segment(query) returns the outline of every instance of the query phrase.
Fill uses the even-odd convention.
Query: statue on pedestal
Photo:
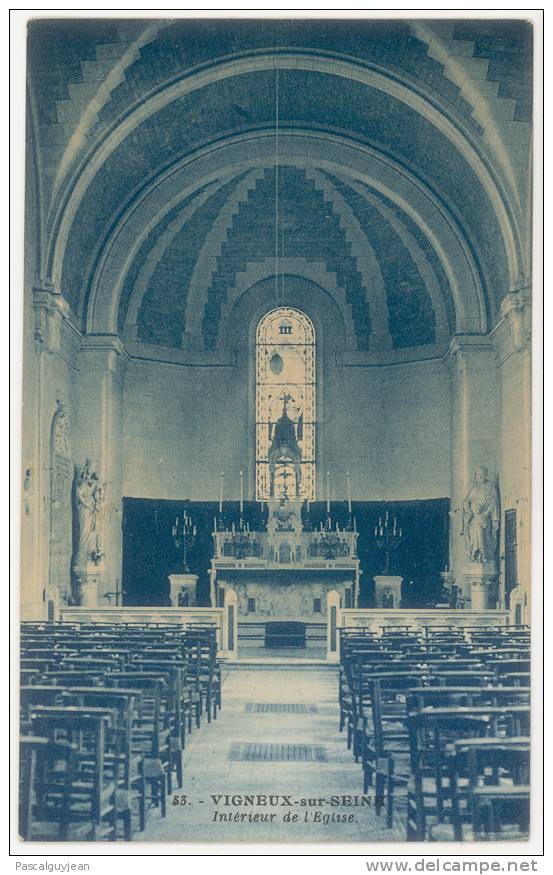
[[[102,534],[102,518],[105,499],[105,485],[101,482],[97,473],[92,467],[88,458],[78,478],[75,489],[75,499],[79,532],[79,536],[76,560],[75,565],[85,564],[91,560],[97,565],[103,557],[101,540]]]
[[[470,562],[480,563],[493,561],[496,553],[499,522],[499,499],[497,489],[494,483],[487,479],[488,471],[486,467],[481,466],[476,469],[474,476],[474,481],[463,503],[463,523],[461,532],[465,539],[466,552]]]

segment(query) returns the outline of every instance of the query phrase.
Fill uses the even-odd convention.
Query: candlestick
[[[224,472],[221,472],[220,479],[220,488],[219,509],[219,513],[222,514],[223,508],[223,492],[224,476]]]
[[[326,508],[328,513],[330,513],[330,472],[327,471],[327,495]]]
[[[348,505],[348,511],[351,516],[352,510],[351,497],[350,474],[349,470],[346,473],[347,483]]]
[[[240,513],[244,512],[243,511],[243,473],[241,469],[240,471]]]

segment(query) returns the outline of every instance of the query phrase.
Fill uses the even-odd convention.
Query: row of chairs
[[[408,840],[420,841],[525,836],[529,829],[530,640],[528,629],[454,628],[418,630],[385,627],[379,635],[368,629],[342,629],[340,637],[340,731],[347,730],[347,745],[362,768],[363,793],[374,787],[376,813],[385,813],[387,828],[397,827],[398,820],[405,823]]]
[[[221,707],[221,667],[217,654],[216,631],[212,626],[69,624],[23,623],[21,630],[21,652],[20,835],[27,840],[131,840],[136,830],[144,830],[148,813],[153,808],[166,817],[166,796],[183,785],[183,754],[187,737],[205,719],[215,719]]]

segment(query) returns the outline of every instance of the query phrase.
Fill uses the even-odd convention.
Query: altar
[[[264,530],[253,531],[241,521],[239,526],[221,528],[214,522],[214,550],[210,572],[212,605],[224,606],[227,592],[234,591],[237,598],[239,621],[250,623],[251,630],[269,628],[268,640],[276,641],[278,637],[274,624],[304,623],[304,630],[298,624],[289,634],[290,646],[308,646],[304,642],[317,625],[326,624],[328,594],[335,591],[343,608],[354,608],[358,600],[360,571],[357,555],[357,534],[354,521],[345,529],[333,523],[330,514],[316,531],[310,525],[308,503],[282,498],[266,502],[266,526]]]

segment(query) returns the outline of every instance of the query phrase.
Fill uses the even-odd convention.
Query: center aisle
[[[187,744],[184,761],[184,785],[182,790],[168,798],[166,819],[150,818],[144,833],[136,834],[137,841],[240,841],[257,842],[280,841],[376,841],[405,839],[404,829],[386,830],[384,814],[377,818],[372,805],[374,794],[369,790],[371,805],[331,804],[331,797],[356,796],[361,803],[362,773],[346,746],[345,734],[338,732],[338,669],[310,667],[304,670],[260,667],[255,669],[223,669],[223,706],[217,720],[193,733]],[[244,795],[279,796],[277,805],[245,804]],[[320,802],[317,806],[300,804],[302,799]],[[180,794],[186,794],[186,804],[172,804],[175,798],[181,803]]]

